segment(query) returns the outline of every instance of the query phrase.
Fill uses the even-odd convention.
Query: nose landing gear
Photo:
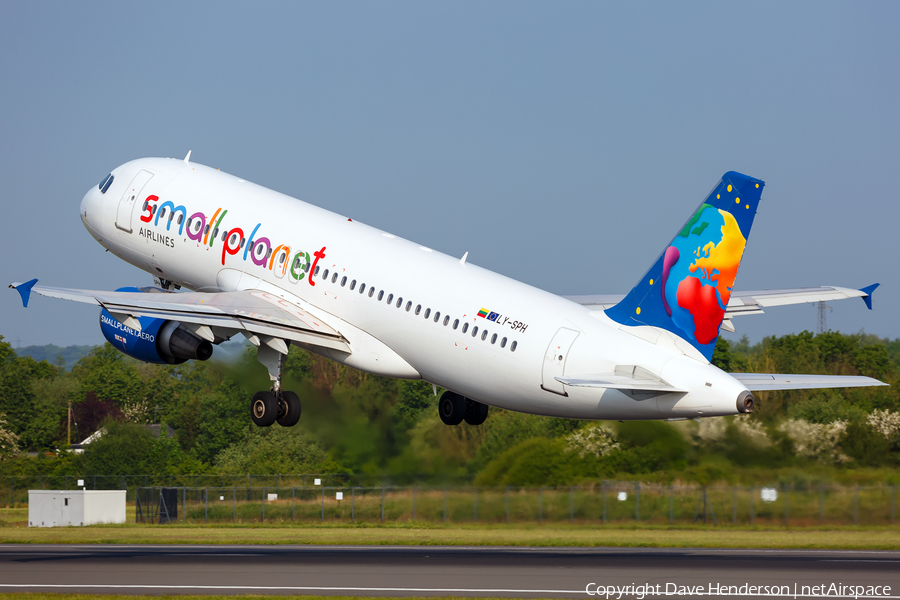
[[[301,403],[297,394],[291,391],[283,390],[281,384],[283,363],[287,352],[287,344],[281,339],[269,339],[264,343],[260,343],[257,353],[257,360],[265,366],[273,383],[270,391],[261,391],[256,393],[251,400],[251,417],[256,426],[267,427],[277,422],[280,426],[291,427],[297,423],[301,415]]]

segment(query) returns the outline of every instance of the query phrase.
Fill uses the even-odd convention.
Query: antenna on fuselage
[[[466,263],[467,255],[468,257],[468,252],[465,252],[465,253],[460,260],[460,264],[463,265]]]
[[[189,162],[191,154],[191,150],[190,149],[184,159],[184,163],[187,164],[189,164]]]

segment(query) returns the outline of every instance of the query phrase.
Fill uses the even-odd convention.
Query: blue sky
[[[0,191],[3,283],[37,277],[46,285],[103,289],[150,284],[150,276],[105,253],[81,226],[76,210],[85,191],[122,162],[145,156],[184,156],[245,178],[446,252],[558,294],[623,293],[630,289],[725,171],[738,170],[768,182],[736,283],[738,289],[882,283],[870,313],[858,299],[834,304],[829,328],[899,338],[898,191],[891,182],[900,163],[900,37],[900,4],[887,2],[688,2],[227,3],[3,2],[0,6]],[[26,311],[13,290],[0,295],[0,334],[15,344],[92,344],[102,342],[96,309],[38,297]],[[801,305],[736,320],[737,331],[753,339],[816,328],[816,308]]]

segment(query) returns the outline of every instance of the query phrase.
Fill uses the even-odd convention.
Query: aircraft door
[[[542,389],[568,397],[563,385],[554,378],[563,376],[568,353],[579,332],[566,328],[560,328],[553,338],[546,351],[542,371]]]
[[[144,187],[153,176],[149,171],[141,170],[135,176],[123,194],[120,200],[117,211],[116,224],[117,228],[128,233],[132,233],[132,228],[131,224],[134,207],[137,202]]]

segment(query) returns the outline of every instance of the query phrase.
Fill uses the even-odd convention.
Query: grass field
[[[445,545],[554,547],[567,546],[669,547],[853,549],[900,549],[900,527],[803,529],[698,526],[688,527],[641,525],[626,526],[555,525],[481,525],[443,526],[430,524],[348,525],[321,525],[317,526],[265,525],[210,526],[194,525],[127,525],[57,528],[35,528],[7,526],[0,528],[0,543],[141,544],[323,544],[350,545]]]

